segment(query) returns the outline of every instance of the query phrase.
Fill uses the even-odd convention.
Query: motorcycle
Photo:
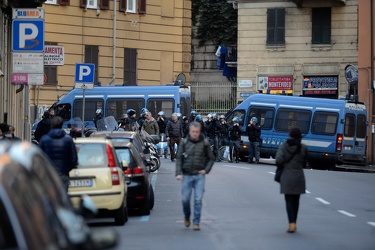
[[[157,152],[158,150],[159,157],[164,156],[166,159],[168,154],[169,149],[168,144],[166,137],[166,135],[165,134],[161,134],[160,137],[160,142],[156,145],[157,147]]]
[[[70,119],[67,126],[68,126],[68,130],[67,128],[66,131],[72,138],[74,138],[82,137],[82,122],[81,118],[77,117]],[[98,130],[94,127],[86,127],[90,124],[86,122],[83,135],[85,137],[90,137],[91,134],[97,131]]]

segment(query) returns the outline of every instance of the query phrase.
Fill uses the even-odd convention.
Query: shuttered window
[[[98,75],[98,64],[99,50],[98,46],[94,45],[85,45],[85,53],[84,55],[85,59],[85,63],[91,63],[95,65],[95,72],[94,85],[97,85],[99,76]]]
[[[99,6],[101,10],[109,10],[109,0],[100,0]]]
[[[313,8],[312,11],[312,44],[330,44],[331,42],[331,8]]]
[[[70,4],[70,0],[58,0],[58,4],[64,6],[69,6]]]
[[[127,86],[136,86],[137,84],[137,50],[135,49],[125,48],[124,51],[124,85]]]
[[[125,12],[127,8],[127,0],[119,0],[119,10]]]
[[[283,8],[278,8],[276,9],[268,9],[267,12],[267,44],[271,45],[276,44],[285,44],[285,9]]]
[[[138,0],[138,13],[141,14],[145,14],[146,12],[146,0]]]
[[[55,65],[45,65],[44,68],[44,75],[45,73],[47,80],[46,78],[46,83],[43,84],[47,85],[57,85],[58,81],[57,80],[57,66]],[[45,45],[59,45],[55,42],[45,42]]]
[[[80,0],[80,7],[85,8],[87,7],[87,1],[89,0]]]

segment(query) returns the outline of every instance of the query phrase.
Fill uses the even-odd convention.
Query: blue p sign
[[[75,78],[75,82],[78,83],[94,83],[95,67],[95,65],[93,64],[76,64]]]
[[[12,38],[13,42],[12,43],[12,48],[14,52],[27,52],[25,51],[34,52],[44,52],[44,20],[13,20],[13,24],[12,29],[13,29]]]

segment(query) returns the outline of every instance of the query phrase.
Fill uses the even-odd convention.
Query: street
[[[116,227],[109,223],[94,223],[95,227],[110,227],[115,229],[121,238],[117,249],[161,249],[190,249],[199,250],[222,249],[333,249],[375,249],[375,175],[367,173],[357,173],[305,170],[307,185],[307,193],[301,197],[299,219],[297,225],[298,231],[294,234],[287,234],[286,230],[288,225],[283,196],[279,194],[279,185],[273,181],[275,166],[263,164],[258,165],[221,163],[215,163],[213,170],[207,177],[201,225],[201,231],[196,232],[189,228],[184,228],[182,211],[180,199],[180,183],[174,179],[174,163],[164,159],[161,168],[152,178],[155,189],[155,206],[150,216],[142,216],[132,215],[126,225],[122,227]]]

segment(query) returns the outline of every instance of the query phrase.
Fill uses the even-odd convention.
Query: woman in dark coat
[[[277,166],[284,165],[284,167],[280,181],[280,192],[285,195],[286,206],[289,222],[288,233],[294,233],[296,230],[296,226],[299,204],[300,195],[305,193],[306,187],[305,178],[303,170],[306,163],[307,155],[307,146],[301,143],[302,135],[299,128],[292,128],[289,133],[290,138],[285,142],[281,144],[277,152],[276,159]]]

